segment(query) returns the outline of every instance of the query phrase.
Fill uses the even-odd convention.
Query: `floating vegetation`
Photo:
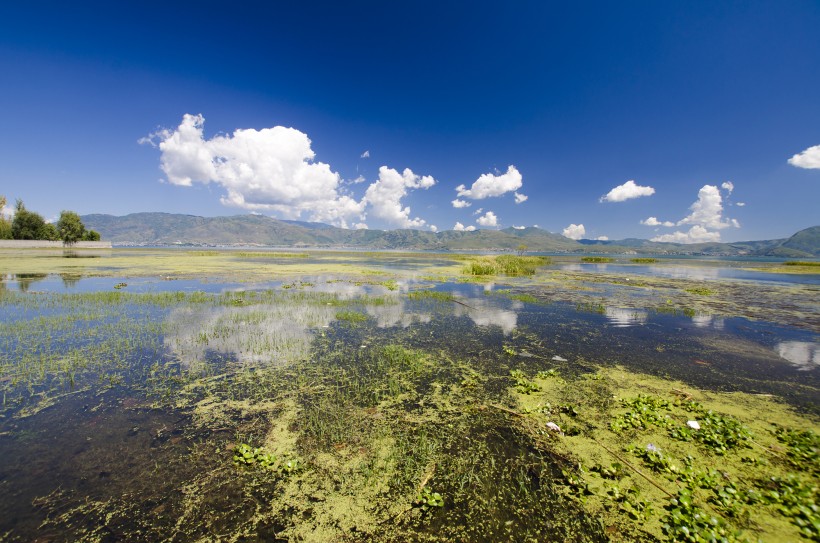
[[[541,392],[515,390],[525,425],[536,435],[555,432],[537,430],[539,425],[559,424],[562,428],[574,422],[578,433],[565,432],[555,446],[573,457],[577,470],[566,473],[566,491],[585,504],[587,510],[596,510],[596,504],[616,503],[618,507],[601,510],[601,522],[616,527],[626,541],[638,537],[638,526],[656,538],[680,541],[812,540],[819,535],[818,496],[816,434],[813,430],[797,430],[788,425],[772,427],[755,415],[762,413],[799,425],[806,424],[769,399],[750,396],[742,398],[742,406],[735,405],[738,395],[712,393],[707,396],[691,388],[683,393],[681,384],[633,374],[616,369],[600,369],[603,380],[580,380],[570,383],[535,377]],[[570,419],[552,406],[568,398],[582,398],[583,409],[577,409]],[[615,402],[606,399],[612,390],[642,391]],[[743,422],[719,409],[747,415]],[[753,449],[754,456],[741,456],[740,451]],[[786,455],[778,444],[788,445]],[[600,424],[609,421],[606,429]]]
[[[703,296],[712,296],[715,292],[714,290],[706,287],[692,287],[690,288],[684,288],[685,292]]]
[[[657,263],[659,260],[655,258],[643,257],[640,258],[633,258],[629,260],[633,263],[644,264],[646,264]]]
[[[247,252],[241,251],[234,253],[226,253],[229,255],[234,255],[240,258],[275,258],[279,259],[290,258],[308,258],[311,256],[307,253],[285,252]]]
[[[335,314],[336,320],[345,321],[354,324],[360,323],[364,322],[368,320],[368,316],[359,312],[353,311],[342,311]]]
[[[581,257],[581,262],[588,263],[609,263],[614,262],[615,259],[610,257],[594,256]]]

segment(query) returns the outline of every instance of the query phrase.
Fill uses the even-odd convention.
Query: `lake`
[[[495,258],[469,255],[306,253],[298,256],[255,252],[114,249],[93,258],[63,258],[51,251],[0,254],[0,389],[3,395],[0,441],[0,541],[538,541],[677,540],[685,532],[737,540],[817,540],[817,520],[820,365],[818,273],[784,273],[779,263],[671,261],[648,265],[619,262],[588,265],[575,256],[535,262],[521,275],[464,273],[495,265]]]

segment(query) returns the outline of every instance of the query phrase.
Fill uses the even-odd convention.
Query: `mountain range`
[[[450,251],[490,250],[517,250],[525,244],[528,251],[582,253],[633,253],[776,256],[795,258],[820,257],[820,226],[812,226],[784,239],[723,243],[680,244],[655,242],[633,238],[615,241],[583,240],[576,241],[536,227],[517,229],[433,232],[407,229],[391,230],[360,229],[356,230],[343,229],[320,223],[280,220],[260,215],[242,215],[222,217],[211,217],[151,212],[117,216],[102,214],[85,215],[81,218],[86,227],[100,232],[102,238],[118,246],[159,246],[182,245],[212,246],[251,245],[302,248],[339,248]]]

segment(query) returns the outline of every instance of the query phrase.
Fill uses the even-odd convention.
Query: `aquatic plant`
[[[685,292],[686,292],[698,295],[706,296],[710,296],[714,294],[715,290],[704,287],[692,287],[690,288],[684,288]]]
[[[581,257],[581,262],[588,263],[609,263],[614,262],[614,258],[608,257],[594,256]]]
[[[469,262],[463,270],[464,274],[475,276],[498,275],[502,274],[510,276],[533,275],[538,267],[549,264],[550,260],[546,257],[531,256],[500,255],[493,257],[483,257],[475,259]]]
[[[512,377],[519,392],[526,394],[530,394],[534,392],[539,392],[541,389],[539,385],[527,378],[523,371],[515,369],[510,371],[510,376]]]
[[[444,506],[444,499],[440,493],[431,491],[428,487],[424,487],[418,494],[414,502],[414,506],[420,508],[423,512],[427,512],[435,508],[440,508]]]
[[[815,267],[820,266],[820,261],[788,261],[783,264],[789,266],[800,266]]]
[[[709,514],[696,504],[691,491],[687,489],[681,489],[669,502],[665,507],[667,514],[662,520],[663,524],[663,531],[671,540],[695,543],[706,542],[723,542],[730,543],[738,540],[738,533],[730,529],[717,517]]]

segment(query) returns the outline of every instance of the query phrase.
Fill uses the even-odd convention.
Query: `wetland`
[[[528,257],[414,253],[276,252],[254,250],[115,249],[86,251],[0,250],[0,542],[117,541],[820,541],[820,417],[820,272],[814,263],[612,257],[590,260],[571,255]]]

